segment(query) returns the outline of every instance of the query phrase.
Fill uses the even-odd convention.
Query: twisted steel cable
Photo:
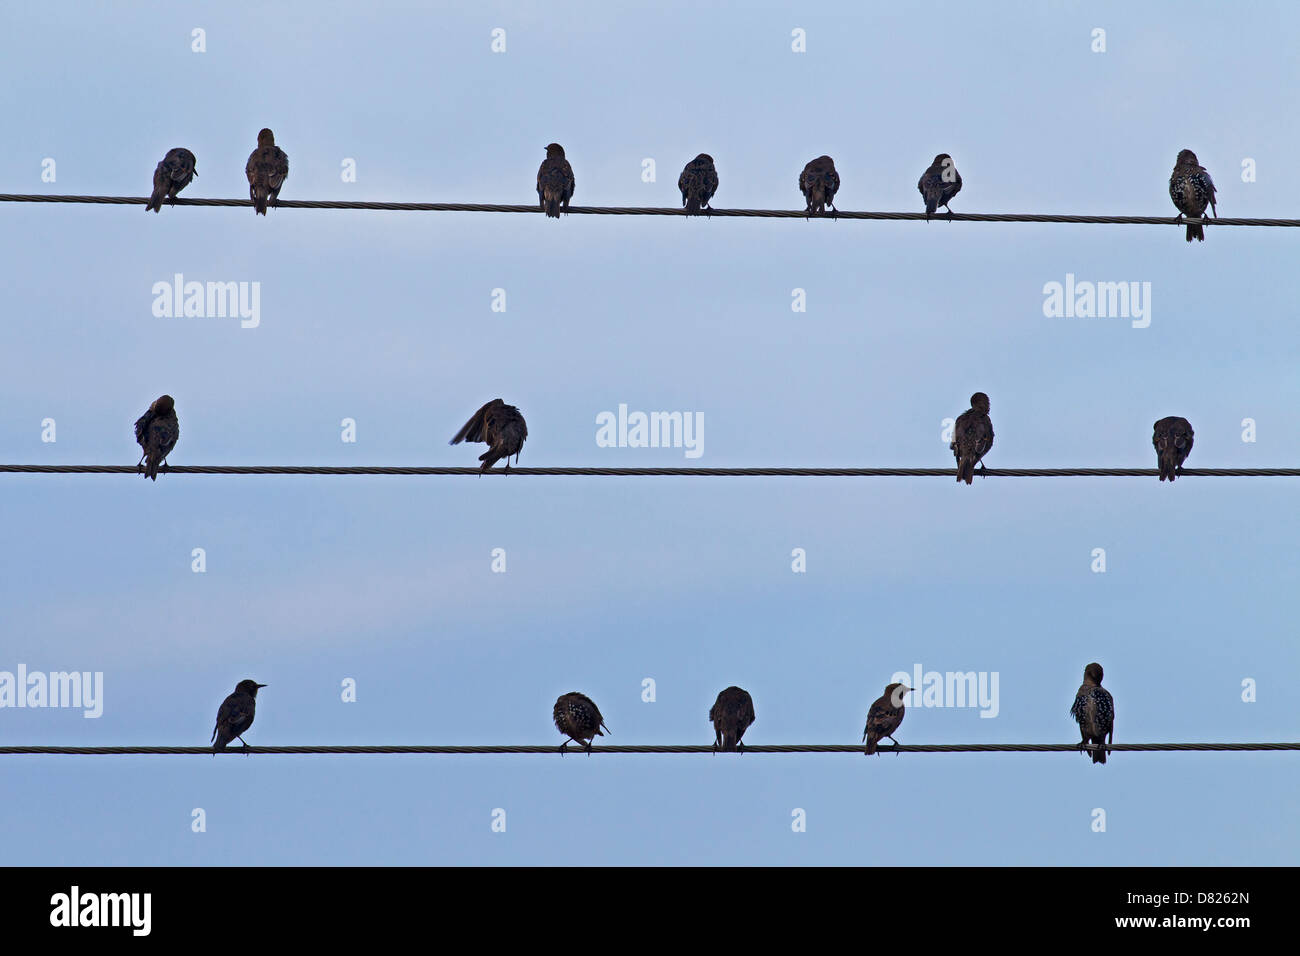
[[[869,468],[790,467],[712,468],[688,467],[514,467],[482,471],[476,467],[409,466],[334,466],[246,465],[242,466],[182,465],[161,469],[159,474],[186,475],[452,476],[520,476],[693,477],[937,477],[955,479],[956,471],[952,468],[907,468],[891,467]],[[976,471],[976,477],[1158,477],[1158,470],[1150,468],[989,468]],[[0,464],[0,474],[141,474],[135,465],[80,465]],[[1300,468],[1198,468],[1179,470],[1179,477],[1300,477]]]

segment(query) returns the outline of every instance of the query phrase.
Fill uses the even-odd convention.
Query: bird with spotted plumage
[[[972,484],[976,465],[982,466],[982,460],[993,445],[994,433],[989,414],[990,404],[988,396],[982,392],[976,392],[971,397],[971,407],[956,418],[950,448],[957,462],[957,481]]]
[[[572,167],[565,157],[565,150],[560,144],[552,143],[546,147],[546,157],[539,167],[536,186],[540,205],[547,217],[560,218],[561,212],[567,213],[570,200],[575,190],[575,179]]]
[[[950,218],[952,213],[949,203],[962,188],[962,179],[949,154],[941,153],[936,156],[933,162],[921,176],[918,182],[918,189],[924,200],[927,222],[940,206],[946,207]]]
[[[678,185],[686,215],[700,215],[703,210],[706,215],[712,213],[708,203],[717,191],[719,181],[713,158],[707,154],[701,153],[686,165],[679,177]]]
[[[590,698],[580,692],[570,692],[559,696],[553,708],[553,718],[556,728],[570,739],[582,745],[589,755],[595,736],[602,736],[609,731],[598,708]],[[559,749],[561,754],[566,753],[568,741],[564,740]]]
[[[833,200],[840,186],[840,179],[831,156],[823,155],[807,163],[799,178],[799,187],[806,201],[806,218],[816,215],[825,215],[826,206],[830,206],[832,213],[836,213]]]
[[[224,750],[232,740],[239,739],[247,750],[248,745],[241,735],[248,730],[254,721],[257,691],[268,685],[258,683],[248,678],[238,682],[234,692],[227,696],[220,706],[212,736],[213,752]]]
[[[258,134],[257,147],[250,155],[246,164],[246,175],[250,189],[250,195],[256,214],[265,216],[269,205],[276,205],[279,194],[289,171],[287,154],[276,145],[273,130],[264,127]]]
[[[715,729],[714,751],[743,751],[742,738],[748,727],[755,722],[755,713],[752,697],[748,692],[737,686],[730,686],[721,691],[709,712],[709,718]]]
[[[1113,741],[1114,705],[1112,695],[1101,686],[1104,674],[1101,664],[1094,662],[1086,666],[1083,679],[1070,710],[1070,714],[1079,725],[1081,736],[1080,751],[1091,755],[1093,763],[1105,764],[1107,759],[1106,746]],[[1090,744],[1096,745],[1097,749],[1088,749]]]
[[[156,166],[153,178],[153,191],[145,209],[159,213],[164,197],[174,206],[177,194],[190,183],[196,175],[196,158],[190,150],[182,147],[170,149],[163,159]]]
[[[1182,466],[1193,447],[1194,433],[1192,427],[1187,419],[1171,415],[1154,423],[1153,445],[1157,453],[1159,480],[1173,482],[1181,472]]]
[[[1169,194],[1179,213],[1177,220],[1181,221],[1184,216],[1202,218],[1208,206],[1217,218],[1216,189],[1209,172],[1200,165],[1195,153],[1188,149],[1179,151],[1169,182]],[[1204,241],[1205,237],[1203,225],[1187,224],[1185,240],[1190,243],[1193,239]]]
[[[885,693],[870,706],[862,738],[865,743],[864,755],[876,755],[879,742],[883,739],[889,739],[898,747],[898,741],[892,736],[901,724],[905,714],[903,696],[914,689],[900,683],[890,683],[885,689]]]
[[[146,412],[135,421],[134,428],[136,441],[143,448],[137,471],[155,482],[160,466],[166,472],[167,466],[166,459],[177,443],[179,435],[179,428],[174,399],[169,395],[162,395],[151,404]]]
[[[449,444],[454,445],[464,441],[489,444],[488,450],[479,457],[481,463],[480,472],[487,471],[500,459],[506,459],[505,471],[509,471],[509,458],[513,455],[518,463],[518,456],[528,435],[526,422],[518,408],[507,404],[499,397],[481,407],[451,440]]]

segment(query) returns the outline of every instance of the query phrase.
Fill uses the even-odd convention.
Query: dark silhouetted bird
[[[257,214],[266,215],[268,204],[275,205],[280,191],[289,172],[288,157],[275,143],[274,134],[268,127],[258,133],[258,146],[250,155],[246,165],[246,174],[250,187],[250,196]]]
[[[1169,194],[1179,213],[1180,220],[1185,216],[1202,218],[1207,207],[1211,208],[1217,218],[1216,189],[1208,171],[1200,165],[1196,156],[1189,148],[1179,151],[1169,182]],[[1199,225],[1187,224],[1186,229],[1186,241],[1191,242],[1194,238],[1202,242],[1205,237],[1203,227]]]
[[[713,159],[710,155],[702,153],[687,164],[679,177],[678,185],[687,215],[699,215],[702,209],[709,212],[709,203],[718,188],[719,181]]]
[[[957,481],[972,484],[975,468],[992,447],[994,439],[994,433],[989,414],[990,403],[987,395],[980,391],[971,396],[971,408],[959,415],[955,422],[950,449],[954,454],[957,464]]]
[[[1080,751],[1090,753],[1094,763],[1106,763],[1107,756],[1106,745],[1113,742],[1114,705],[1112,695],[1102,687],[1103,670],[1100,664],[1094,662],[1086,665],[1083,682],[1076,694],[1070,713],[1079,725],[1081,736]],[[1085,748],[1089,743],[1097,745],[1099,749],[1089,751]]]
[[[179,191],[186,187],[196,175],[196,159],[193,153],[185,148],[178,147],[169,150],[164,158],[156,167],[153,179],[153,192],[145,209],[159,212],[164,198],[168,199],[172,205]]]
[[[552,142],[546,148],[546,157],[540,165],[537,176],[537,190],[541,207],[548,217],[559,218],[562,210],[567,213],[570,200],[575,190],[575,177],[571,166],[565,157],[564,147]]]
[[[603,736],[609,730],[605,725],[600,711],[591,699],[578,692],[570,692],[560,696],[553,707],[553,720],[558,730],[574,741],[582,744],[589,753],[595,736]],[[560,753],[566,752],[568,740],[560,745]]]
[[[219,709],[212,737],[214,752],[226,749],[227,744],[238,738],[247,749],[247,744],[241,735],[250,728],[254,720],[257,691],[266,686],[246,678],[238,683],[234,692],[225,698]]]
[[[502,458],[506,459],[505,471],[509,468],[509,457],[513,455],[517,459],[528,434],[526,423],[517,407],[505,404],[502,399],[497,398],[482,406],[449,443],[454,445],[463,441],[488,443],[489,449],[478,459],[482,462],[481,470],[486,471]]]
[[[932,164],[922,175],[918,183],[918,189],[925,201],[927,221],[936,211],[939,206],[947,207],[950,217],[952,213],[949,204],[950,200],[956,196],[962,187],[962,180],[949,154],[941,153],[936,156]]]
[[[799,187],[806,200],[806,218],[813,214],[824,215],[827,205],[836,213],[833,200],[840,185],[840,180],[831,157],[823,155],[811,161],[806,165],[799,178]]]
[[[173,397],[165,394],[153,402],[145,413],[134,424],[136,441],[142,448],[142,456],[136,467],[148,478],[155,481],[160,464],[166,469],[166,458],[176,445],[179,435],[179,427]]]
[[[746,730],[755,720],[755,713],[751,695],[746,691],[736,686],[730,686],[719,693],[716,700],[709,713],[709,718],[715,729],[715,750],[730,751],[743,750],[742,738]]]
[[[880,740],[887,738],[897,746],[897,742],[892,735],[900,726],[905,714],[903,699],[904,695],[913,689],[901,683],[890,683],[885,689],[884,694],[871,705],[864,728],[865,754],[870,755],[875,754]]]
[[[1193,446],[1194,433],[1191,425],[1185,418],[1169,416],[1154,423],[1153,445],[1157,453],[1159,474],[1159,481],[1174,481]]]

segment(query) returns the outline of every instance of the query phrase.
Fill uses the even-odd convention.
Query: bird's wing
[[[482,442],[487,441],[484,434],[488,413],[502,400],[498,398],[487,403],[483,406],[471,417],[450,442],[453,446],[463,441],[474,442]]]
[[[134,423],[135,438],[138,443],[143,445],[146,433],[147,434],[151,419],[151,413],[147,411]]]

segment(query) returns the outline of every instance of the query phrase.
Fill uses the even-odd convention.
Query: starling
[[[163,199],[167,198],[173,206],[177,194],[190,183],[196,175],[196,159],[193,153],[185,148],[178,147],[169,150],[164,158],[156,167],[153,179],[153,192],[145,209],[160,212]]]
[[[603,736],[602,729],[608,732],[599,709],[591,699],[578,692],[570,692],[560,696],[553,707],[553,720],[558,730],[577,743],[583,744],[589,754],[595,736]],[[559,748],[562,755],[567,750],[567,739]]]
[[[977,392],[971,396],[971,407],[956,419],[950,448],[957,462],[957,481],[972,484],[975,468],[992,447],[994,438],[994,431],[988,414],[990,406],[989,398],[985,393]]]
[[[539,168],[537,178],[537,189],[540,205],[548,217],[559,218],[562,210],[567,213],[569,202],[575,191],[575,177],[571,166],[565,157],[564,147],[552,142],[546,148],[546,156]]]
[[[142,448],[142,456],[136,467],[148,478],[155,481],[161,463],[166,469],[166,458],[176,445],[179,435],[179,427],[173,397],[162,394],[134,424],[136,441]]]
[[[266,686],[246,678],[238,683],[234,692],[225,698],[219,709],[212,737],[214,752],[226,749],[227,744],[234,739],[239,739],[246,749],[248,746],[241,736],[252,726],[255,714],[255,701],[258,690]]]
[[[250,155],[246,165],[246,174],[250,187],[250,197],[255,207],[255,214],[266,215],[268,203],[275,206],[280,191],[289,172],[287,155],[275,145],[273,130],[265,128],[258,133],[258,146]]]
[[[1083,682],[1079,688],[1069,713],[1078,722],[1082,739],[1079,748],[1081,752],[1090,752],[1094,763],[1106,763],[1107,753],[1105,746],[1113,741],[1114,705],[1112,695],[1102,687],[1103,670],[1100,664],[1094,662],[1086,665]],[[1091,743],[1097,745],[1099,749],[1088,751],[1086,746]]]
[[[871,705],[864,730],[865,754],[870,755],[877,753],[877,745],[881,739],[888,738],[897,746],[897,742],[892,735],[901,724],[905,711],[902,701],[905,694],[913,689],[901,683],[890,683],[885,689],[884,694]]]
[[[519,453],[527,437],[526,422],[517,407],[505,404],[502,399],[497,398],[482,406],[449,443],[454,445],[463,441],[488,443],[489,449],[478,458],[482,462],[481,471],[486,471],[502,458],[506,459],[505,471],[509,468],[509,457],[514,455],[517,463]]]
[[[799,178],[799,187],[806,200],[806,218],[813,214],[824,215],[826,206],[830,206],[833,213],[837,212],[833,204],[834,197],[840,185],[840,180],[831,157],[823,155],[811,161],[806,165]]]
[[[1169,416],[1154,423],[1153,446],[1157,452],[1160,481],[1175,481],[1183,463],[1192,449],[1194,434],[1192,427],[1185,418]]]
[[[701,153],[686,165],[679,177],[678,185],[687,215],[699,215],[702,209],[711,213],[709,202],[718,189],[719,181],[713,159],[710,155]]]
[[[1217,218],[1216,189],[1208,171],[1200,165],[1196,156],[1189,148],[1179,151],[1169,182],[1169,191],[1171,199],[1179,212],[1178,221],[1185,216],[1202,218],[1207,207],[1211,208]],[[1202,225],[1187,224],[1186,229],[1186,241],[1191,242],[1194,238],[1203,242],[1205,237]]]
[[[922,175],[918,183],[918,189],[925,201],[927,221],[934,213],[940,205],[948,209],[949,216],[953,215],[948,202],[962,189],[962,180],[949,154],[941,153],[936,156],[932,164]]]
[[[715,729],[715,750],[730,751],[743,750],[742,738],[746,730],[756,719],[751,695],[746,691],[736,686],[730,686],[719,693],[716,700],[709,713],[709,718]]]

